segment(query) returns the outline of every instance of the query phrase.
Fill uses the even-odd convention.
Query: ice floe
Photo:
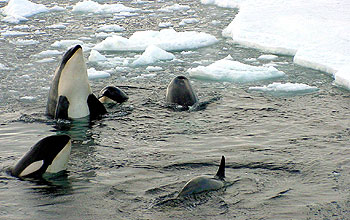
[[[197,23],[200,21],[198,19],[194,18],[189,18],[188,19],[184,19],[178,24],[181,26],[185,26],[183,25]]]
[[[3,20],[3,21],[11,23],[19,23],[19,22],[28,20],[27,18],[37,14],[42,13],[49,12],[49,7],[48,9],[45,5],[39,4],[34,3],[27,0],[10,0],[6,6],[1,9],[2,15],[6,16]]]
[[[56,48],[60,48],[67,49],[75,45],[83,45],[83,41],[79,40],[62,40],[54,42],[51,46]]]
[[[15,41],[10,41],[11,43],[16,45],[19,46],[25,46],[30,45],[39,44],[39,41],[35,40],[27,40],[19,39]]]
[[[268,61],[275,60],[279,57],[278,56],[270,54],[266,54],[268,55],[262,55],[257,58],[259,60],[267,60]]]
[[[94,68],[90,68],[87,70],[88,74],[88,78],[91,79],[105,78],[110,77],[110,73],[109,73],[105,71],[98,71]]]
[[[119,36],[115,35],[106,39],[100,43],[97,44],[93,49],[97,50],[106,51],[143,51],[150,45],[154,45],[164,50],[168,51],[183,50],[196,49],[202,47],[211,45],[217,43],[218,41],[214,36],[206,33],[193,31],[177,32],[173,29],[165,29],[158,31],[143,31],[135,32],[129,39]]]
[[[145,69],[150,72],[154,72],[163,70],[163,68],[158,66],[149,66]]]
[[[105,61],[108,59],[103,55],[99,53],[99,52],[95,50],[91,50],[90,53],[89,57],[88,58],[89,62],[96,62]]]
[[[122,4],[100,4],[97,2],[89,0],[85,0],[81,2],[79,2],[74,6],[73,7],[72,11],[75,12],[92,13],[101,14],[110,13],[129,12],[134,12],[139,10],[139,9],[128,7],[127,7]]]
[[[151,45],[146,48],[145,52],[132,63],[133,66],[144,65],[148,65],[156,62],[162,60],[171,60],[175,58],[175,57],[173,54],[166,51],[156,46],[152,45]]]
[[[257,0],[247,0],[238,3],[240,9],[238,14],[227,28],[223,32],[224,36],[232,38],[234,42],[275,54],[282,54],[294,56],[294,62],[300,65],[329,73],[333,75],[335,79],[335,83],[346,87],[350,89],[350,56],[350,30],[348,27],[350,23],[350,2],[343,0],[326,1],[312,0],[307,1],[301,0],[266,0],[263,4]]]
[[[231,8],[239,8],[240,4],[244,1],[246,0],[201,0],[201,3],[204,4],[216,5],[220,7]]]
[[[266,86],[249,87],[249,90],[266,92],[271,93],[278,95],[290,95],[303,94],[310,93],[314,92],[318,90],[318,88],[314,86],[310,86],[306,84],[300,83],[283,83],[275,82]]]
[[[125,28],[119,25],[104,25],[100,27],[97,30],[97,32],[120,32],[125,31]]]
[[[57,23],[59,24],[55,24],[47,26],[48,29],[65,29],[66,27],[66,25],[61,23]]]
[[[48,57],[60,55],[64,52],[61,52],[57,50],[45,50],[47,51],[43,51],[33,56],[40,57]]]
[[[281,77],[285,75],[285,73],[276,69],[276,68],[271,66],[267,67],[263,66],[254,66],[241,63],[233,60],[231,56],[227,57],[217,61],[207,66],[199,66],[188,70],[190,77],[194,78],[207,80],[222,81],[239,83],[243,83],[264,80],[276,78]]]
[[[165,12],[183,11],[190,9],[190,6],[187,5],[175,4],[174,5],[163,7],[160,9],[158,9],[158,11]]]
[[[7,37],[20,36],[29,35],[32,33],[19,31],[14,31],[6,30],[6,31],[1,33],[1,34],[3,37]]]

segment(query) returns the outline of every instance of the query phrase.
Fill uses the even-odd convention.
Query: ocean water
[[[238,10],[203,5],[198,1],[118,1],[126,6],[142,9],[132,16],[116,17],[112,14],[74,13],[71,8],[79,1],[61,1],[57,4],[47,0],[34,1],[49,6],[59,5],[67,10],[36,15],[19,24],[0,22],[1,30],[27,31],[31,34],[20,36],[1,36],[0,41],[0,63],[6,67],[0,69],[0,219],[275,219],[347,219],[349,211],[350,153],[348,141],[350,136],[349,107],[350,95],[348,91],[334,85],[332,77],[325,73],[295,65],[291,56],[280,56],[273,60],[255,60],[264,53],[257,50],[241,47],[222,37],[220,32],[232,21]],[[90,84],[96,95],[106,85],[120,86],[129,96],[129,101],[121,105],[106,107],[109,113],[100,120],[89,122],[83,119],[64,123],[59,123],[46,117],[45,110],[50,83],[61,56],[55,55],[43,58],[36,55],[43,51],[58,50],[63,53],[65,49],[51,47],[53,43],[62,40],[83,40],[84,44],[92,47],[104,39],[95,36],[97,28],[107,24],[117,24],[125,28],[119,35],[127,38],[137,31],[148,30],[159,30],[160,22],[170,22],[177,31],[199,31],[214,35],[220,41],[212,46],[191,50],[193,53],[172,52],[177,58],[172,61],[160,61],[152,65],[163,68],[150,75],[145,66],[114,68],[88,63],[88,67],[103,71],[110,70],[111,77],[90,80]],[[247,83],[236,83],[191,79],[192,86],[202,102],[210,101],[205,109],[194,111],[175,111],[165,107],[165,90],[172,78],[178,75],[190,76],[186,70],[202,65],[208,65],[229,55],[238,62],[259,66],[270,64],[287,75],[281,78]],[[8,175],[7,171],[27,150],[43,137],[58,133],[69,134],[73,140],[72,152],[66,175],[47,181],[23,181]],[[188,180],[199,175],[215,175],[222,155],[226,156],[226,187],[220,190],[201,194],[182,199],[176,199],[177,194]],[[320,90],[311,93],[277,94],[249,90],[250,87],[267,85],[274,82],[291,83],[303,83],[316,87]],[[128,58],[143,54],[140,52],[103,52],[104,56]],[[176,4],[189,5],[190,9],[171,12],[157,11],[163,7]],[[199,22],[179,26],[182,19],[196,18]],[[65,28],[52,29],[47,26],[63,23]],[[34,44],[20,45],[21,40]],[[18,25],[29,25],[23,28],[18,30]],[[6,6],[5,2],[0,2],[0,7]],[[111,1],[99,1],[102,5]],[[87,48],[84,56],[90,56]]]

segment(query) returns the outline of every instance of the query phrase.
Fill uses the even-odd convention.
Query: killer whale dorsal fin
[[[225,178],[225,158],[226,157],[222,156],[219,168],[217,172],[216,177],[219,177],[217,178],[221,179]]]

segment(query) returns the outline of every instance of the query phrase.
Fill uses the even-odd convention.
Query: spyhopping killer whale
[[[192,194],[200,193],[206,191],[217,190],[223,187],[224,187],[225,169],[225,158],[226,157],[222,156],[220,165],[216,175],[212,178],[211,177],[203,176],[196,177],[187,182],[180,192],[178,196],[179,197],[184,197],[188,196]]]
[[[86,64],[83,55],[82,48],[80,45],[76,45],[68,50],[64,55],[62,60],[55,72],[55,75],[52,82],[47,103],[47,114],[56,119],[81,118],[89,115],[90,119],[94,119],[106,113],[107,111],[103,105],[92,92],[89,84]]]
[[[193,90],[189,80],[184,76],[176,76],[170,83],[167,88],[166,93],[166,102],[170,104],[176,104],[187,108],[194,105],[194,104],[198,102],[198,99],[196,95]]]
[[[99,100],[102,103],[122,103],[128,100],[129,98],[127,95],[127,94],[117,87],[111,86],[107,86],[100,91]]]
[[[13,176],[23,178],[40,178],[46,173],[57,173],[66,169],[68,161],[70,156],[71,148],[71,141],[69,135],[52,135],[44,138],[35,144],[17,163],[10,171]]]

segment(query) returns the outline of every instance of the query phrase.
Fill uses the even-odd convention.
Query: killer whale
[[[198,102],[198,98],[196,94],[194,92],[191,85],[189,80],[184,76],[177,76],[170,82],[167,88],[166,93],[166,102],[169,104],[174,104],[179,105],[186,108],[192,106]]]
[[[225,158],[226,157],[222,156],[219,168],[215,176],[213,177],[202,176],[196,177],[187,182],[178,195],[178,197],[185,197],[193,194],[200,193],[206,191],[217,190],[223,187],[224,187],[225,169]]]
[[[51,85],[48,98],[46,112],[47,114],[55,119],[83,118],[90,115],[90,119],[94,119],[108,112],[103,105],[92,92],[89,84],[86,64],[83,55],[82,47],[80,45],[76,45],[68,50],[64,55],[60,64],[57,68],[53,79]]]
[[[102,103],[122,103],[128,100],[129,98],[126,93],[121,90],[120,88],[112,86],[107,86],[100,91],[99,97],[99,101]]]
[[[16,164],[10,171],[11,175],[22,178],[40,178],[46,173],[52,174],[57,173],[66,169],[68,161],[70,156],[71,148],[71,138],[67,135],[52,135],[42,139],[33,146]]]

